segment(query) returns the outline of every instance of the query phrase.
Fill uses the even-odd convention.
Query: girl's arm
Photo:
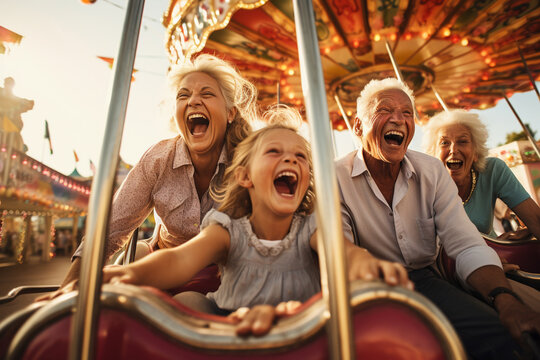
[[[356,246],[345,239],[345,252],[347,260],[347,268],[349,280],[362,280],[371,281],[377,279],[381,279],[390,285],[400,285],[408,288],[412,290],[414,286],[408,277],[407,271],[401,264],[378,259],[369,253],[366,249]],[[318,252],[317,246],[316,231],[310,239],[310,244],[313,249]]]
[[[163,290],[180,286],[189,281],[192,277],[209,264],[222,262],[226,260],[230,242],[230,237],[227,230],[216,224],[206,228],[194,238],[179,246],[174,248],[159,250],[127,266],[120,266],[104,267],[103,272],[103,283],[113,280],[136,285],[149,285]]]

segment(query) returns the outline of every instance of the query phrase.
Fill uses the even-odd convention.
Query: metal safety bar
[[[128,101],[129,94],[144,4],[144,0],[129,0],[126,13],[118,55],[114,65],[114,77],[110,97],[107,120],[100,156],[99,166],[93,180],[88,212],[87,225],[87,234],[84,255],[81,260],[81,273],[77,303],[71,326],[71,340],[69,356],[71,360],[89,360],[94,358],[96,331],[99,309],[99,301],[101,288],[104,247],[112,195]]]
[[[327,324],[327,330],[330,355],[331,359],[354,359],[354,346],[348,283],[345,268],[346,263],[340,211],[340,204],[331,148],[331,132],[325,88],[315,23],[313,5],[311,1],[301,0],[293,0],[301,77],[301,81],[307,116],[310,125],[315,183],[315,188],[317,195],[317,208],[318,239],[319,249],[323,250],[321,258],[321,280],[323,296],[326,302],[331,315]]]

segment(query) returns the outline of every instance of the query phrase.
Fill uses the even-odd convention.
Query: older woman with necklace
[[[466,212],[471,221],[480,232],[495,237],[493,229],[493,222],[495,203],[498,197],[527,225],[527,229],[523,229],[518,236],[523,237],[531,233],[540,240],[540,207],[536,204],[511,171],[501,159],[487,157],[488,150],[486,144],[488,133],[486,127],[480,120],[477,114],[467,112],[463,110],[452,110],[447,112],[442,112],[433,117],[424,128],[423,146],[426,152],[440,159],[456,184]],[[532,308],[540,312],[540,292],[530,287],[509,279],[512,289]],[[517,265],[507,264],[502,260],[506,271],[520,269]],[[505,233],[500,238],[518,237],[513,234]]]
[[[503,161],[499,159],[487,157],[488,150],[486,144],[488,133],[486,127],[480,120],[477,114],[467,112],[463,110],[452,110],[448,112],[442,112],[433,117],[424,128],[423,146],[426,152],[440,159],[443,163],[456,184],[467,214],[479,231],[492,236],[496,236],[493,230],[493,220],[495,203],[498,197],[524,222],[528,229],[521,232],[522,238],[530,233],[540,240],[540,208],[530,196]],[[503,234],[500,238],[507,238],[510,234]]]

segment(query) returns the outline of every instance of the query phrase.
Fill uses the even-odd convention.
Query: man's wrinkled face
[[[414,135],[414,112],[412,103],[408,95],[399,89],[389,89],[378,92],[374,95],[367,116],[363,119],[355,119],[355,133],[361,137],[364,150],[376,159],[391,163],[398,163],[402,161],[405,155],[407,149]]]

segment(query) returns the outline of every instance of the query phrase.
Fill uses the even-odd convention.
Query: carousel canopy
[[[494,106],[504,93],[530,91],[532,87],[529,74],[537,74],[540,70],[540,0],[491,0],[479,1],[469,0],[429,1],[407,0],[343,0],[333,1],[313,0],[322,64],[327,90],[330,117],[335,128],[341,129],[345,126],[334,97],[338,96],[349,116],[355,113],[355,100],[366,83],[372,79],[395,76],[386,47],[388,43],[401,69],[404,79],[415,93],[419,113],[422,117],[443,110],[431,88],[436,89],[449,107],[485,109]],[[235,64],[240,71],[258,87],[260,101],[263,107],[279,101],[301,109],[303,105],[292,1],[288,0],[172,0],[163,18],[168,33],[167,46],[171,63],[177,63],[200,52],[215,54]]]

